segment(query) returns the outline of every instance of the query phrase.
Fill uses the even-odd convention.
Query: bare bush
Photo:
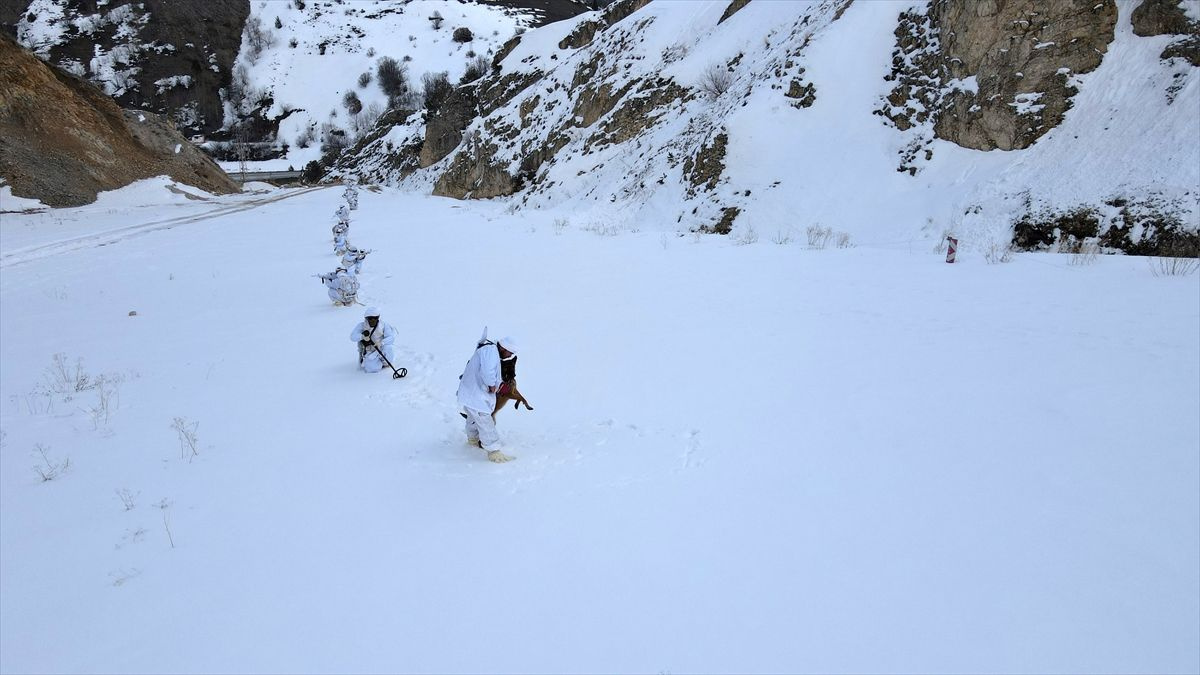
[[[565,218],[556,218],[553,225],[555,235],[561,235],[569,226],[569,220]]]
[[[360,113],[363,108],[362,102],[354,91],[347,91],[342,98],[343,105],[352,116]]]
[[[457,43],[465,43],[473,41],[474,37],[472,31],[466,27],[459,27],[454,30],[452,36],[453,41]]]
[[[331,123],[327,122],[321,125],[321,151],[323,155],[333,153],[337,153],[349,146],[349,139],[346,134],[345,130]]]
[[[34,470],[38,475],[42,482],[48,482],[60,476],[68,470],[70,466],[70,459],[67,458],[61,461],[53,460],[49,455],[49,448],[40,443],[35,444],[34,450],[40,459],[39,463],[34,466]]]
[[[757,242],[759,237],[758,234],[752,225],[747,225],[744,227],[740,228],[737,234],[732,239],[735,245],[749,245]]]
[[[127,488],[122,488],[115,491],[123,506],[125,511],[133,510],[136,506],[136,498],[140,496],[140,492],[134,493]]]
[[[449,81],[447,71],[437,73],[426,73],[422,76],[423,92],[423,103],[425,108],[431,112],[436,112],[449,96],[453,88]]]
[[[378,103],[372,103],[351,119],[351,125],[355,138],[359,138],[371,130],[382,115],[383,111],[381,107]]]
[[[360,88],[365,88],[371,83],[372,79],[371,73],[367,71],[360,74],[358,78],[357,83]]]
[[[436,30],[440,30],[441,27],[444,21],[444,17],[439,12],[435,10],[428,18],[432,22],[432,27]]]
[[[64,353],[55,353],[52,358],[52,365],[46,369],[44,381],[47,391],[57,394],[66,395],[69,401],[70,395],[92,389],[98,384],[84,369],[82,359],[77,359],[74,365],[69,364],[67,357]]]
[[[840,249],[851,248],[854,246],[851,236],[847,233],[843,232],[837,232],[835,239],[835,246]]]
[[[54,412],[54,395],[48,391],[35,391],[24,395],[24,401],[27,412],[31,415],[48,414]]]
[[[826,248],[833,234],[832,228],[827,227],[823,227],[819,225],[814,225],[806,228],[807,240],[808,247],[811,249],[822,250]]]
[[[92,421],[93,429],[97,429],[103,425],[107,425],[111,413],[119,408],[119,379],[101,376],[96,379],[95,390],[97,394],[97,399],[95,403],[84,410]]]
[[[794,233],[791,227],[779,228],[772,237],[772,242],[778,245],[789,245],[793,240]]]
[[[476,56],[468,61],[464,74],[461,80],[462,83],[470,82],[486,75],[491,69],[491,61],[483,56]]]
[[[315,133],[312,126],[307,126],[297,136],[295,140],[296,146],[300,148],[307,148],[311,146],[315,139]]]
[[[591,222],[582,228],[584,231],[591,232],[601,237],[614,237],[620,234],[621,229],[618,225],[614,223],[596,220]]]
[[[1098,242],[1091,240],[1084,240],[1079,246],[1077,250],[1070,255],[1069,264],[1076,266],[1084,266],[1094,264],[1097,260],[1101,252],[1101,248]]]
[[[247,57],[251,64],[256,63],[262,52],[275,44],[275,35],[270,29],[264,28],[260,16],[251,16],[245,22],[244,33],[248,48]]]
[[[1011,262],[1013,258],[1013,249],[1011,243],[1005,241],[993,240],[985,245],[982,252],[985,260],[988,264],[1001,264]]]
[[[381,89],[388,98],[390,108],[395,108],[403,96],[410,90],[411,86],[407,66],[389,57],[382,57],[377,64],[376,74]]]
[[[1152,273],[1156,277],[1179,276],[1188,276],[1200,270],[1200,257],[1182,256],[1158,256],[1150,258],[1150,265]]]
[[[934,253],[943,254],[947,252],[948,244],[950,238],[957,238],[954,233],[952,228],[943,228],[940,238],[936,242],[933,251]],[[932,219],[929,219],[930,226],[932,226]]]
[[[198,455],[197,439],[196,430],[198,426],[198,422],[191,421],[183,417],[175,417],[170,428],[176,430],[181,450],[181,458],[186,459],[190,462]]]
[[[733,74],[728,68],[721,64],[712,64],[700,75],[699,88],[709,99],[714,100],[729,90],[733,82]]]

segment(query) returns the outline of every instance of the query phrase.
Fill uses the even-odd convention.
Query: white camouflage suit
[[[477,348],[465,368],[460,380],[457,392],[457,401],[466,416],[465,430],[469,440],[478,441],[483,449],[490,452],[500,449],[501,445],[499,436],[492,414],[495,407],[496,397],[495,390],[501,383],[500,357],[497,347],[493,342],[484,340]]]
[[[348,273],[355,275],[361,272],[362,263],[369,252],[358,249],[352,246],[348,246],[344,252],[341,259],[341,265],[347,269]]]
[[[356,295],[359,288],[358,281],[343,269],[339,268],[336,272],[323,274],[319,277],[328,290],[328,295],[331,301],[339,305],[352,305],[356,300]]]
[[[379,320],[373,330],[365,319],[372,316],[378,318],[379,312],[373,307],[369,307],[364,314],[364,320],[359,322],[350,335],[350,339],[356,343],[364,339],[363,331],[369,331],[369,344],[365,345],[360,366],[363,371],[370,373],[376,373],[384,368],[385,364],[375,347],[379,348],[386,356],[388,361],[395,363],[393,345],[396,335],[396,330],[391,325]]]

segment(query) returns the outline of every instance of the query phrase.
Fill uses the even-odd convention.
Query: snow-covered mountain
[[[337,144],[370,126],[389,101],[375,76],[380,60],[389,57],[403,66],[418,93],[423,74],[444,72],[456,83],[477,56],[487,58],[515,32],[575,15],[599,4],[584,0],[282,0],[179,2],[172,0],[24,0],[0,6],[0,24],[43,59],[98,84],[124,107],[149,110],[170,116],[183,132],[234,141],[250,149],[251,158],[278,157],[279,163],[300,166],[319,157],[322,142]],[[219,156],[232,157],[231,147],[217,144],[209,148]],[[352,92],[359,103],[347,104],[343,99]],[[366,72],[372,81],[358,80]]]
[[[624,0],[608,8],[527,32],[503,53],[496,70],[483,80],[458,89],[441,109],[390,120],[337,162],[332,175],[355,173],[374,180],[459,198],[508,196],[515,210],[568,204],[601,227],[620,229],[651,223],[664,229],[728,232],[740,237],[801,236],[812,228],[845,233],[857,241],[889,241],[956,234],[968,246],[1004,249],[1011,239],[1023,247],[1078,246],[1084,239],[1110,250],[1151,252],[1200,246],[1200,60],[1184,46],[1200,32],[1200,4],[1193,0],[1011,2],[939,1],[807,2]],[[1173,16],[1173,24],[1146,17]]]

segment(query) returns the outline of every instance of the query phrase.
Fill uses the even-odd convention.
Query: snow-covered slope
[[[1130,16],[1138,1],[1118,2],[1116,34],[1097,70],[1072,76],[1078,91],[1063,122],[1023,151],[973,151],[933,137],[931,126],[898,131],[877,113],[890,93],[898,16],[905,11],[926,11],[926,3],[907,0],[860,2],[751,2],[723,21],[729,2],[655,0],[601,31],[583,47],[568,46],[573,36],[597,17],[592,13],[526,33],[493,78],[513,81],[495,111],[468,124],[458,149],[431,167],[416,168],[395,158],[420,147],[426,125],[414,119],[339,164],[337,173],[357,172],[415,190],[460,195],[512,192],[514,208],[564,207],[615,228],[647,224],[667,230],[723,230],[732,223],[734,236],[802,235],[811,227],[830,227],[864,243],[957,233],[967,246],[1007,246],[1015,221],[1079,209],[1094,210],[1104,225],[1170,220],[1195,233],[1200,219],[1200,70],[1181,59],[1161,60],[1158,55],[1172,36],[1138,37],[1131,32]],[[713,68],[729,75],[729,82],[718,93],[704,83]],[[913,144],[922,149],[919,170],[900,171]],[[1036,107],[1033,97],[1012,104]],[[1129,221],[1118,221],[1125,204]]]
[[[362,299],[398,329],[397,358],[408,378],[361,374],[349,334],[362,309],[333,309],[312,274],[331,269],[329,219],[341,190],[283,191],[215,198],[154,180],[79,209],[2,215],[0,226],[0,672],[1122,672],[1195,673],[1200,652],[1200,290],[1195,277],[1156,277],[1143,259],[1108,257],[1077,267],[1066,254],[1022,254],[1010,265],[988,265],[969,251],[951,266],[924,244],[825,250],[651,231],[615,236],[568,212],[505,213],[505,205],[364,190],[350,230],[354,243],[374,249],[363,270]],[[495,466],[465,443],[454,401],[457,378],[484,324],[522,343],[519,380],[535,411],[501,411],[498,422],[516,462]]]

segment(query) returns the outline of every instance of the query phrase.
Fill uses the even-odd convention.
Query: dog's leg
[[[514,385],[510,389],[508,396],[510,399],[515,401],[514,405],[514,409],[518,410],[523,403],[527,409],[532,410],[534,409],[530,406],[528,402]]]

